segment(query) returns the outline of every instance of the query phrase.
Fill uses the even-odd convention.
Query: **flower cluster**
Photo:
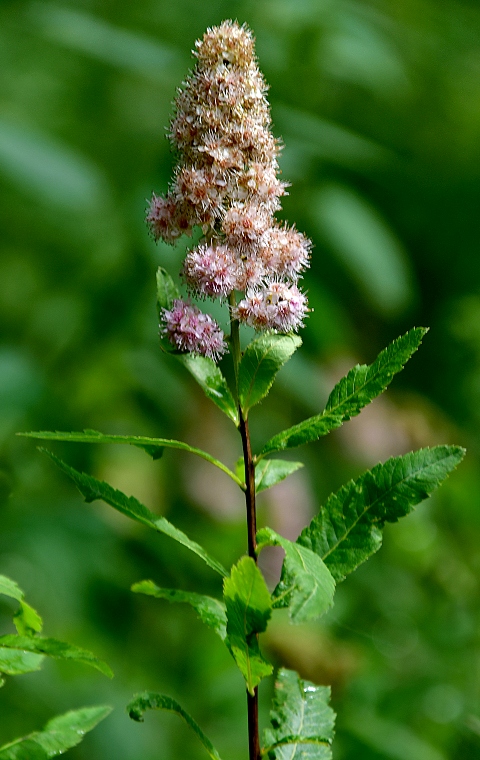
[[[203,238],[185,257],[182,273],[191,295],[203,298],[230,298],[232,318],[261,330],[288,331],[299,329],[308,310],[306,298],[296,283],[309,262],[311,243],[301,232],[275,221],[275,213],[280,207],[280,199],[286,192],[286,184],[279,179],[278,155],[280,147],[270,131],[270,113],[266,93],[267,87],[257,65],[252,34],[246,27],[227,20],[219,26],[209,29],[201,40],[196,42],[196,66],[178,93],[169,135],[178,157],[173,182],[166,197],[153,196],[146,219],[155,238],[172,244],[183,234],[190,234],[196,225],[202,228]],[[183,349],[208,354],[200,342],[194,348],[189,336]],[[179,326],[167,333],[179,348]],[[234,307],[231,296],[236,290],[244,293],[243,299]]]
[[[217,360],[226,350],[226,346],[223,333],[213,319],[209,315],[202,312],[194,305],[189,304],[179,299],[174,299],[171,309],[164,309],[162,314],[164,322],[162,333],[167,336],[172,344],[181,352],[195,352],[209,357]]]

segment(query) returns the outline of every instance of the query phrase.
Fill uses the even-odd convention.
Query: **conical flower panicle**
[[[196,65],[178,92],[169,136],[177,156],[174,178],[167,197],[153,196],[146,219],[155,238],[174,244],[181,234],[191,234],[193,226],[201,226],[204,236],[197,246],[187,253],[182,272],[189,291],[193,296],[225,299],[234,291],[245,292],[245,297],[232,312],[233,317],[258,329],[286,332],[299,329],[308,310],[306,297],[298,288],[296,283],[309,262],[311,244],[309,240],[294,228],[278,224],[274,216],[287,185],[279,179],[278,153],[281,147],[270,131],[271,117],[266,93],[267,86],[256,62],[253,37],[247,27],[226,20],[220,26],[209,29],[195,47]]]

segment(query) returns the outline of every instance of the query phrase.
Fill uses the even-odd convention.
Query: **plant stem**
[[[242,440],[245,474],[245,494],[247,518],[248,554],[257,564],[256,543],[256,503],[255,480],[255,467],[252,454],[248,423],[244,415],[240,403],[238,403],[239,419],[239,429]],[[256,687],[252,696],[247,690],[247,701],[249,748],[249,760],[261,760],[258,715],[258,687]],[[238,320],[231,319],[231,349],[233,358],[236,384],[236,396],[238,402],[238,370],[241,358],[241,353]],[[235,295],[232,291],[229,298],[229,304],[232,309],[236,304]]]

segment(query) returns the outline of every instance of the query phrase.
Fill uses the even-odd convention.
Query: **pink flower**
[[[236,287],[238,265],[236,261],[235,253],[227,246],[204,243],[187,253],[183,267],[183,272],[187,284],[193,293],[204,296],[215,297],[227,297]]]
[[[211,316],[202,312],[197,307],[179,299],[174,299],[171,309],[162,309],[162,318],[165,324],[161,326],[161,333],[167,336],[171,343],[181,352],[190,352],[206,356],[216,360],[226,352],[227,348],[222,330]]]
[[[249,291],[244,298],[231,313],[233,317],[257,330],[271,330],[284,333],[297,330],[303,326],[303,320],[308,310],[306,295],[300,291],[296,285],[283,282],[273,282],[265,287]]]
[[[309,266],[311,243],[305,236],[293,227],[274,225],[266,232],[259,251],[259,255],[263,262],[266,270],[280,277],[296,280],[302,271]]]
[[[164,197],[153,195],[151,200],[146,219],[148,225],[156,241],[161,238],[166,242],[171,244],[175,243],[182,234],[191,234],[191,224],[187,214],[176,202],[171,196]]]

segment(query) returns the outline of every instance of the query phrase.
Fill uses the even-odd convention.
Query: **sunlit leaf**
[[[108,706],[94,706],[72,711],[54,718],[48,722],[42,731],[34,732],[24,737],[5,745],[0,748],[0,760],[45,760],[60,755],[81,742],[85,734],[90,731],[102,720],[108,716],[112,709]]]
[[[113,673],[108,665],[104,662],[96,657],[89,651],[54,639],[36,636],[35,637],[15,635],[6,635],[0,637],[0,647],[15,649],[65,660],[71,660],[83,664],[89,665],[109,677],[113,677]]]
[[[191,592],[186,592],[179,590],[162,588],[158,586],[151,580],[145,580],[135,583],[132,587],[132,591],[136,593],[140,593],[174,602],[186,603],[195,609],[200,620],[213,630],[224,640],[226,636],[226,622],[227,624],[225,605],[215,598]]]
[[[250,408],[261,401],[268,394],[277,373],[294,352],[303,343],[297,335],[280,335],[266,333],[255,339],[247,346],[240,363],[238,377],[238,387],[239,399],[245,418]]]
[[[44,659],[44,655],[28,652],[20,648],[13,648],[5,647],[0,645],[0,674],[11,675],[17,675],[36,671],[40,669]]]
[[[264,528],[257,533],[258,548],[259,552],[265,545],[274,545],[281,546],[285,552],[285,557],[282,568],[281,578],[272,596],[274,608],[288,607],[290,616],[294,623],[300,623],[315,619],[324,613],[333,603],[333,598],[335,590],[335,582],[329,570],[319,556],[309,549],[286,539],[269,528]]]
[[[225,378],[217,364],[211,358],[190,353],[186,354],[177,354],[176,358],[182,363],[195,379],[203,390],[206,396],[214,403],[238,426],[238,410]]]
[[[270,760],[331,760],[332,756],[331,746],[334,735],[335,714],[329,705],[330,695],[330,688],[326,686],[318,686],[301,678],[298,674],[291,670],[281,669],[277,675],[272,707],[270,714],[271,728],[266,729],[264,737],[265,747],[262,753],[267,755]]]
[[[24,598],[24,593],[17,583],[5,576],[0,575],[0,594],[8,596],[14,599],[20,603],[20,607],[14,616],[13,620],[18,632],[23,635],[40,632],[42,629],[43,623],[42,619],[36,610],[27,603]]]
[[[325,409],[321,414],[312,417],[276,435],[265,444],[260,455],[262,457],[271,452],[288,449],[316,440],[342,425],[346,421],[355,416],[387,387],[396,373],[400,371],[411,356],[418,348],[427,328],[414,328],[394,341],[380,353],[371,365],[356,365],[334,388],[328,399]]]
[[[433,448],[428,448],[390,459],[346,484],[336,493],[331,495],[318,514],[302,532],[297,540],[299,544],[312,550],[322,558],[336,580],[341,580],[381,547],[382,539],[382,529],[385,522],[395,522],[410,512],[412,508],[430,495],[460,462],[466,451],[459,446],[438,446]]]
[[[270,596],[261,572],[251,557],[243,557],[237,564],[232,567],[231,576],[224,580],[224,597],[227,613],[227,636],[226,643],[246,681],[248,691],[253,695],[254,689],[263,678],[271,673],[273,669],[271,664],[266,661],[260,651],[258,641],[258,634],[265,631],[271,614],[272,605]]]
[[[282,481],[291,474],[304,466],[303,463],[285,460],[267,459],[263,459],[255,466],[255,484],[257,493],[267,489]]]
[[[132,700],[127,706],[127,711],[132,719],[139,722],[143,721],[143,716],[146,711],[156,709],[173,712],[183,719],[192,729],[208,753],[212,760],[222,760],[210,741],[205,735],[193,718],[185,711],[177,701],[168,696],[152,692],[144,692],[143,694],[137,695]]]
[[[162,516],[159,517],[153,513],[144,505],[132,496],[128,497],[122,492],[113,488],[106,483],[84,473],[79,472],[65,463],[49,451],[42,449],[74,482],[88,503],[98,499],[102,500],[123,514],[159,532],[164,533],[196,554],[208,565],[222,576],[226,576],[227,572],[220,563],[209,555],[199,544],[192,540],[184,533],[178,529]]]
[[[218,468],[234,480],[240,486],[240,481],[235,474],[221,462],[204,451],[183,442],[169,439],[138,436],[106,435],[94,430],[86,430],[82,432],[39,431],[24,433],[18,433],[18,435],[42,440],[51,440],[72,442],[126,444],[135,446],[144,450],[155,459],[160,458],[163,448],[176,449],[192,453],[204,459]]]
[[[157,305],[159,312],[163,309],[169,309],[175,299],[179,298],[179,293],[178,289],[169,273],[163,267],[158,267],[156,276],[157,290]]]

